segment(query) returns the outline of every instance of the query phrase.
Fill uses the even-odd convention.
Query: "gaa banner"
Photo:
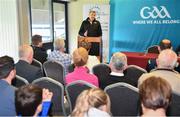
[[[180,45],[180,12],[179,14],[180,8],[180,0],[110,0],[110,6],[111,4],[110,13],[110,56],[113,52],[120,51],[142,52],[145,52],[149,46],[154,45],[158,45],[161,40],[165,38],[166,38],[172,41],[172,43],[174,50]]]

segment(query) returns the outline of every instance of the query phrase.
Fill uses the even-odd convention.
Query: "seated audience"
[[[42,40],[42,36],[40,35],[33,35],[32,38],[32,46],[34,53],[33,58],[34,58],[42,63],[42,64],[46,61],[47,57],[46,49],[45,49],[41,46],[43,46]]]
[[[109,67],[110,65],[111,71],[109,78],[107,80],[106,84],[103,86],[105,86],[116,83],[121,82],[123,82],[130,83],[128,79],[126,77],[124,73],[125,68],[126,70],[127,64],[127,59],[126,55],[120,52],[115,52],[117,53],[114,53],[110,60]]]
[[[95,56],[91,55],[88,55],[88,60],[86,65],[90,71],[91,74],[92,72],[92,70],[93,66],[94,66],[100,63],[99,59]],[[85,48],[88,52],[89,53],[91,47],[91,43],[86,41],[82,41],[79,43],[79,47],[81,47]]]
[[[139,87],[139,92],[140,98],[142,109],[143,114],[142,115],[143,117],[146,116],[150,116],[148,117],[154,116],[161,117],[166,116],[166,110],[170,102],[171,98],[171,87],[169,83],[167,81],[160,77],[151,76],[142,83]]]
[[[78,97],[76,101],[76,104],[74,109],[72,113],[71,112],[71,116],[76,117],[74,116],[79,117],[110,117],[110,101],[109,97],[103,90],[96,88],[91,88],[93,89],[89,89],[82,92]]]
[[[75,66],[75,68],[73,72],[67,74],[66,79],[66,83],[68,84],[74,81],[78,80],[82,80],[90,83],[98,87],[99,86],[97,77],[95,75],[91,74],[89,74],[89,69],[85,66],[87,62],[88,58],[88,54],[87,50],[81,47],[77,49],[73,52],[73,62]]]
[[[41,89],[40,87],[33,85],[25,85],[27,86],[23,86],[18,89],[17,90],[15,93],[15,100],[16,112],[18,116],[35,116],[33,117],[39,116],[43,116],[43,117],[48,115],[48,112],[51,104],[51,100],[53,95],[51,91],[50,93],[48,89]]]
[[[159,53],[163,50],[168,49],[172,49],[171,41],[167,39],[163,39],[159,44]],[[157,67],[156,60],[157,59],[150,59],[149,61],[148,59],[148,64],[146,69],[147,69],[148,72],[151,71],[151,70],[156,68]]]
[[[48,60],[56,61],[64,65],[65,70],[65,74],[69,73],[68,72],[68,67],[71,63],[71,59],[72,59],[70,55],[65,53],[64,52],[65,43],[64,40],[59,38],[60,39],[56,39],[55,42],[54,47],[55,45],[54,51],[49,54],[48,56]]]
[[[27,45],[22,45],[19,50],[19,55],[20,59],[16,64],[16,71],[17,75],[18,75],[26,79],[30,83],[34,80],[38,78],[43,77],[43,73],[42,73],[41,69],[35,66],[31,65],[33,58],[33,51],[31,46]]]
[[[11,86],[12,78],[13,80],[16,74],[14,62],[13,58],[12,58],[8,56],[3,56],[1,57],[0,58],[0,116],[16,116],[15,103],[14,99],[15,97],[14,98],[15,92],[15,88]]]
[[[180,94],[180,89],[179,91],[180,87],[180,74],[178,72],[174,71],[174,67],[176,66],[177,62],[177,56],[175,52],[170,49],[168,49],[161,51],[161,52],[158,57],[156,61],[157,63],[157,68],[149,73],[143,74],[139,79],[138,84],[140,84],[146,79],[147,79],[152,76],[161,77],[169,82],[171,86],[173,91],[179,94]]]

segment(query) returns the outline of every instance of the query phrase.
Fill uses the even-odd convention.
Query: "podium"
[[[82,41],[84,41],[92,43],[92,45],[94,44],[98,45],[98,48],[93,48],[92,50],[92,46],[91,48],[90,51],[93,50],[94,50],[97,49],[98,53],[99,54],[94,55],[98,57],[101,62],[102,62],[102,38],[100,37],[84,37],[78,36],[78,46],[79,48],[79,43]],[[93,55],[95,54],[90,54]]]

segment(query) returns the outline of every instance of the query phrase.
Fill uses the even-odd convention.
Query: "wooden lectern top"
[[[84,40],[88,42],[92,42],[101,43],[101,37],[82,37],[78,36],[78,42],[80,42]]]

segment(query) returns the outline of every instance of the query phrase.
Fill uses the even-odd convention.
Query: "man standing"
[[[79,32],[79,35],[83,37],[101,37],[102,35],[102,31],[101,27],[100,22],[95,19],[96,15],[96,12],[94,11],[90,11],[89,13],[89,17],[85,20],[82,22]],[[98,57],[99,53],[99,47],[98,43],[92,43],[91,49],[89,53],[91,55],[97,55]]]
[[[0,58],[0,116],[16,116],[15,103],[15,91],[14,87],[11,86],[11,83],[14,78],[16,74],[16,71],[14,65],[14,61],[11,57],[5,56],[1,57]]]

